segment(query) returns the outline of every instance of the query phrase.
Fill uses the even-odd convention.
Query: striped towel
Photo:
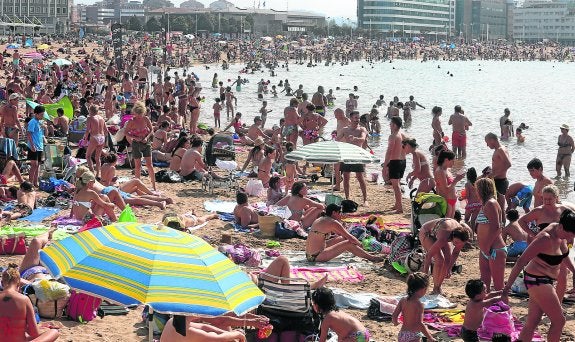
[[[328,276],[327,280],[330,282],[340,282],[357,283],[362,281],[365,277],[359,271],[352,267],[344,266],[338,267],[292,267],[290,272],[292,277],[305,279],[311,282],[319,280],[327,274]]]

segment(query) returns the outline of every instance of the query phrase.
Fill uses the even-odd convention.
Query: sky
[[[285,10],[289,7],[290,10],[304,10],[311,11],[326,15],[328,17],[337,17],[350,18],[355,21],[357,14],[357,0],[254,0],[227,0],[239,7],[254,7],[254,2],[256,9],[261,2],[262,9],[265,1],[265,8],[270,9]],[[76,0],[75,3],[90,4],[96,2],[96,0]],[[170,0],[178,8],[179,4],[186,0]],[[199,1],[207,6],[207,5],[216,0],[197,0]]]

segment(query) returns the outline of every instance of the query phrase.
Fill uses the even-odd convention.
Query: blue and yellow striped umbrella
[[[118,223],[104,227],[88,230],[53,243],[40,251],[40,260],[56,279],[62,277],[74,289],[124,305],[145,303],[150,305],[154,310],[162,313],[181,314],[192,313],[210,315],[218,315],[232,311],[238,314],[242,314],[258,306],[264,300],[264,295],[243,271],[225,256],[198,237],[163,226],[134,223]]]

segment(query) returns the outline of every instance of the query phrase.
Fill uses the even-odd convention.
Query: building
[[[525,1],[522,7],[518,7],[514,9],[513,18],[513,39],[528,42],[536,42],[544,40],[550,40],[565,43],[571,43],[575,42],[575,2],[571,1]]]
[[[358,0],[358,6],[357,11],[359,28],[376,32],[381,32],[390,36],[428,36],[440,38],[445,38],[453,35],[455,16],[455,0],[398,0],[394,1],[374,0]]]
[[[200,10],[205,8],[205,7],[201,2],[194,0],[189,0],[182,2],[180,5],[181,8],[187,8]]]
[[[479,40],[500,39],[508,37],[507,26],[508,28],[508,5],[507,0],[456,0],[455,31],[456,35],[464,38],[467,40],[475,39]]]
[[[114,22],[127,22],[130,18],[134,16],[144,22],[146,10],[140,1],[124,1],[112,0],[110,1],[102,1],[93,5],[85,6],[78,6],[80,24],[92,26],[102,26]]]
[[[69,9],[71,0],[2,0],[0,7],[0,17],[4,30],[9,30],[13,27],[15,32],[22,33],[33,32],[35,27],[37,27],[35,32],[38,33],[62,34],[67,32],[70,27],[70,13]]]
[[[195,18],[198,14],[208,13],[217,16],[217,23],[220,23],[224,19],[232,20],[237,23],[237,31],[232,33],[252,33],[264,36],[268,35],[285,34],[290,32],[297,33],[304,33],[316,27],[322,27],[326,25],[325,16],[299,11],[283,11],[271,9],[239,8],[234,6],[230,6],[226,1],[219,0],[215,6],[213,2],[207,9],[201,10],[186,8],[164,8],[148,11],[148,17],[155,17],[159,18],[168,13],[172,18],[175,16],[183,16]],[[252,23],[251,28],[244,24],[248,18]],[[221,31],[219,25],[217,24],[214,31]]]

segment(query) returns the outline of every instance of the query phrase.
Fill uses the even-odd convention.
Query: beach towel
[[[162,168],[169,167],[169,163],[168,162],[154,161],[153,164],[154,167],[158,167]]]
[[[41,222],[47,218],[60,212],[61,208],[41,207],[38,208],[34,209],[31,215],[17,219],[18,220],[22,221],[37,222]]]
[[[377,294],[373,293],[364,293],[360,292],[356,293],[350,293],[344,290],[337,288],[332,288],[334,295],[335,301],[338,308],[349,308],[360,309],[364,310],[369,308],[371,300],[377,297]]]
[[[331,282],[338,282],[357,283],[362,281],[365,277],[359,271],[352,267],[340,266],[342,267],[292,267],[290,271],[292,277],[302,278],[312,282],[319,280],[327,274],[327,280]],[[368,304],[369,306],[369,299]]]
[[[0,235],[6,235],[23,233],[26,237],[31,238],[48,232],[49,227],[43,226],[25,226],[21,227],[15,226],[5,226],[0,229]],[[69,234],[65,231],[59,229],[52,233],[52,240],[60,240],[69,236]]]
[[[233,201],[211,200],[204,202],[204,209],[209,212],[228,213],[233,213],[236,203],[237,202]]]
[[[235,219],[234,215],[230,213],[218,213],[218,216],[221,221],[227,222],[234,221]]]
[[[69,216],[60,216],[51,222],[55,225],[57,226],[64,225],[82,226],[84,221],[73,218]]]

